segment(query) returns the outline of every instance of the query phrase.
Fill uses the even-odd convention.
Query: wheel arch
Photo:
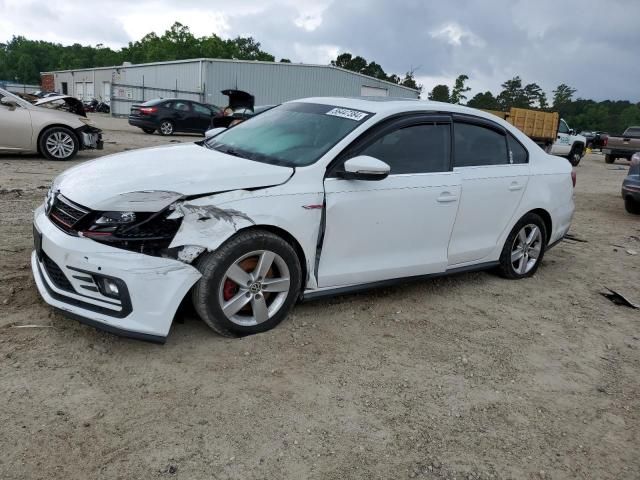
[[[42,127],[39,132],[36,141],[37,153],[42,154],[40,147],[40,142],[45,132],[53,128],[63,128],[71,132],[75,138],[78,143],[78,150],[81,146],[80,144],[80,140],[74,128],[70,127],[69,125],[58,123],[53,123]]]
[[[552,234],[552,230],[553,224],[552,218],[550,214],[547,210],[540,208],[536,208],[525,213],[521,218],[530,213],[536,214],[541,217],[544,223],[547,238],[546,239],[546,243],[548,244]]]
[[[306,256],[300,242],[288,231],[278,226],[266,224],[257,224],[239,230],[226,241],[229,240],[239,233],[254,230],[264,230],[280,237],[293,247],[299,260],[302,273],[302,289],[304,289],[308,279],[308,266]]]

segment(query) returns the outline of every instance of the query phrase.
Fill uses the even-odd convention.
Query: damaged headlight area
[[[118,248],[156,256],[176,256],[169,251],[168,247],[180,226],[183,218],[167,218],[172,214],[173,208],[169,207],[157,213],[125,211],[94,212],[78,226],[78,235]]]

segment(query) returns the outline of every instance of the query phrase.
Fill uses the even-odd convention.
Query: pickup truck
[[[632,126],[627,128],[621,136],[609,136],[607,142],[602,151],[605,155],[605,162],[609,164],[613,163],[618,158],[623,158],[629,161],[635,152],[640,152],[640,126]]]
[[[548,153],[567,158],[573,166],[577,166],[584,155],[587,139],[570,128],[564,119],[560,118],[559,113],[512,107],[508,112],[485,110],[505,120],[520,130],[529,137]]]

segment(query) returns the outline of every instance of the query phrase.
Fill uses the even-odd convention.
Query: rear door
[[[469,263],[481,262],[494,250],[501,235],[510,223],[521,200],[529,178],[528,154],[525,148],[502,127],[488,120],[472,117],[455,115],[454,120],[454,171],[461,176],[462,188],[460,203],[448,250],[449,269]]]
[[[395,121],[367,137],[348,151],[330,171],[325,181],[326,222],[318,270],[319,287],[343,286],[441,272],[447,268],[447,246],[456,214],[460,190],[460,175],[450,170],[451,121],[449,116],[420,115]],[[380,181],[348,180],[340,177],[341,162],[359,155],[367,155],[386,162],[391,168],[389,176]]]

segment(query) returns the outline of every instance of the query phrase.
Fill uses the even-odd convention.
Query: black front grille
[[[70,292],[75,292],[73,287],[65,275],[60,268],[51,258],[46,255],[46,253],[42,252],[42,262],[45,268],[48,275],[52,282],[57,288]]]
[[[139,224],[126,229],[122,229],[115,234],[116,238],[124,240],[140,240],[163,239],[171,239],[174,237],[180,226],[182,219],[171,220],[167,219],[153,219]]]
[[[77,205],[60,195],[58,195],[55,199],[52,207],[49,216],[53,223],[67,232],[73,232],[75,231],[73,227],[87,215],[89,211]]]

